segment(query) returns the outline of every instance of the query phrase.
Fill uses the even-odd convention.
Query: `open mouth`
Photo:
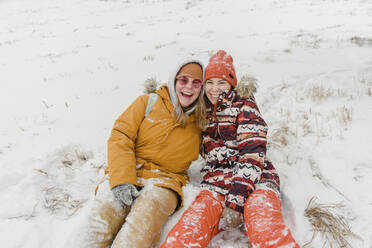
[[[181,95],[184,97],[189,98],[193,96],[193,94],[185,92],[181,92]]]

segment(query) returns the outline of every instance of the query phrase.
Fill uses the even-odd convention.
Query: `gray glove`
[[[223,211],[219,224],[219,228],[225,230],[227,230],[237,228],[241,225],[243,224],[243,214],[230,208],[226,207],[225,208]]]
[[[133,202],[135,198],[137,198],[140,194],[136,188],[133,184],[121,184],[117,186],[115,186],[112,190],[112,191],[116,200],[124,205],[130,206]]]

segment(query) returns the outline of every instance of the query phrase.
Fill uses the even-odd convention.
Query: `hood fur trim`
[[[143,91],[145,94],[154,93],[156,90],[158,86],[158,83],[155,78],[149,78],[142,84],[144,85],[144,89]]]
[[[237,85],[236,90],[237,94],[241,97],[244,98],[248,98],[252,96],[256,91],[257,87],[257,80],[254,78],[246,75],[242,77]]]

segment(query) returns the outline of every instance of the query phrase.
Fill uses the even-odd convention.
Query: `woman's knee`
[[[148,193],[150,200],[154,201],[154,204],[159,206],[161,210],[165,212],[168,216],[172,214],[175,210],[177,206],[178,202],[178,198],[177,193],[172,190],[167,188],[154,186],[153,189],[148,191]]]

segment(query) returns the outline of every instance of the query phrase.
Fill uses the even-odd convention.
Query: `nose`
[[[212,85],[212,87],[211,88],[213,92],[219,92],[220,90],[218,86],[216,85]]]
[[[192,80],[188,80],[187,84],[185,84],[185,87],[189,89],[192,89],[193,88],[193,84]]]

